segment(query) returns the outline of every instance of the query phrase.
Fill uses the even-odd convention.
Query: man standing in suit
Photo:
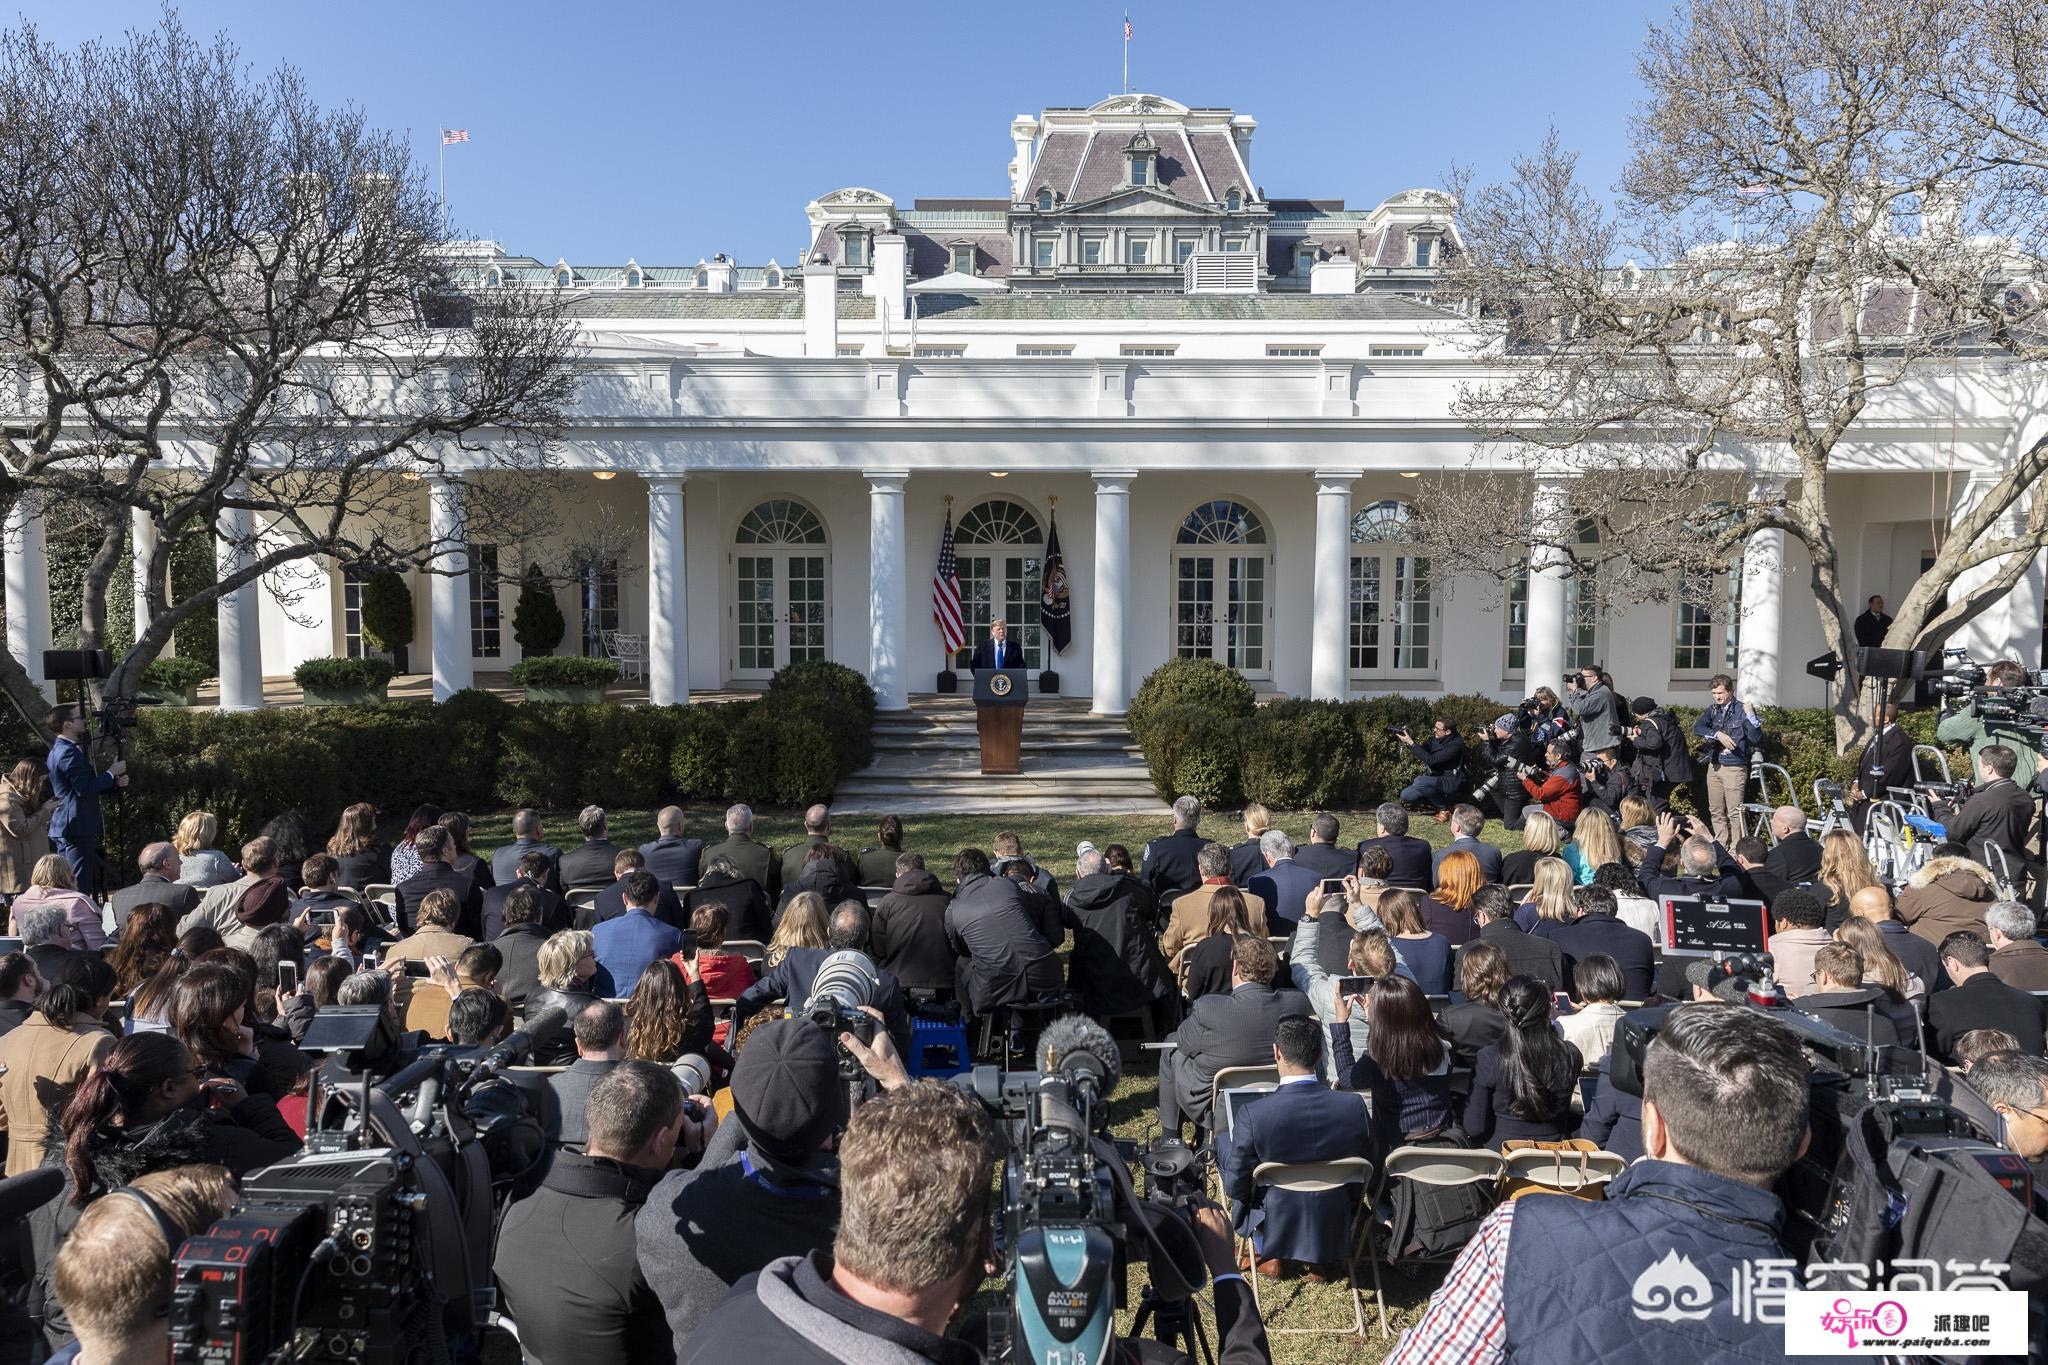
[[[608,817],[604,808],[591,804],[579,813],[578,824],[584,839],[583,845],[561,855],[559,862],[559,877],[564,888],[571,888],[607,885],[612,879],[614,861],[620,849],[608,839]]]
[[[1197,831],[1201,816],[1201,805],[1196,797],[1184,795],[1175,800],[1172,807],[1174,828],[1172,834],[1150,841],[1144,849],[1140,877],[1160,899],[1191,889],[1200,883],[1202,877],[1196,866],[1196,856],[1206,843]],[[1226,853],[1225,877],[1229,873]]]
[[[1187,1018],[1173,1036],[1174,1048],[1162,1054],[1159,1085],[1160,1123],[1166,1136],[1180,1136],[1183,1117],[1205,1126],[1211,1122],[1212,1085],[1218,1072],[1226,1067],[1270,1065],[1273,1042],[1280,1019],[1289,1015],[1311,1016],[1308,998],[1298,990],[1275,990],[1270,984],[1278,962],[1270,941],[1258,935],[1239,939],[1233,953],[1230,993],[1211,993],[1195,1001]]]
[[[730,860],[738,873],[760,887],[765,897],[771,900],[780,892],[779,867],[769,846],[752,838],[754,815],[749,805],[742,803],[730,806],[725,816],[726,841],[703,850],[700,863],[707,869],[713,860],[720,857]]]
[[[988,638],[977,645],[971,660],[971,668],[975,671],[1024,666],[1024,657],[1021,649],[1007,640],[1007,623],[999,619],[990,623]]]
[[[53,847],[71,867],[78,890],[90,898],[97,899],[100,837],[103,829],[99,795],[128,785],[125,760],[117,760],[106,771],[96,771],[81,743],[84,733],[83,709],[75,703],[54,708],[45,719],[55,737],[47,761],[56,810],[48,828]]]
[[[1318,814],[1311,823],[1309,844],[1297,848],[1295,860],[1322,879],[1341,878],[1355,874],[1359,865],[1356,853],[1339,845],[1340,825],[1336,817],[1326,812]]]
[[[1447,855],[1455,851],[1469,852],[1478,860],[1484,879],[1488,882],[1500,882],[1503,853],[1498,848],[1479,839],[1485,820],[1484,814],[1477,806],[1461,804],[1451,810],[1450,823],[1454,837],[1450,844],[1434,853],[1432,860],[1432,884],[1436,880],[1435,873]]]
[[[670,806],[661,810],[657,817],[658,839],[639,847],[647,869],[665,885],[672,887],[680,885],[694,886],[699,880],[703,840],[684,837],[685,817],[680,807]]]
[[[1791,805],[1777,807],[1772,816],[1771,827],[1775,843],[1764,860],[1767,870],[1784,882],[1795,885],[1812,883],[1819,875],[1822,858],[1820,844],[1806,832],[1807,816],[1799,807]]]
[[[141,879],[136,885],[115,890],[109,900],[118,936],[136,907],[148,903],[163,904],[169,909],[174,923],[197,905],[199,889],[178,882],[182,865],[177,849],[167,841],[146,845],[137,859]]]
[[[1267,869],[1251,878],[1249,891],[1264,902],[1269,936],[1291,935],[1305,913],[1311,896],[1317,891],[1322,879],[1295,861],[1293,841],[1282,831],[1270,828],[1260,838],[1261,853]]]
[[[549,933],[571,927],[573,916],[564,898],[545,884],[554,873],[554,864],[542,849],[531,849],[517,860],[515,877],[500,882],[483,894],[481,916],[484,941],[495,940],[509,922],[504,909],[514,891],[524,889],[530,892],[534,907],[532,921]]]
[[[657,903],[663,888],[654,875],[639,869],[623,878],[623,912],[597,923],[592,930],[594,951],[602,968],[609,972],[618,990],[629,995],[650,963],[679,951],[683,941],[679,930],[656,916]]]
[[[2048,1027],[2047,1001],[2001,982],[1990,969],[1991,951],[1982,938],[1960,930],[1945,937],[1939,947],[1942,964],[1954,986],[1931,994],[1927,1008],[1928,1026],[1935,1039],[1935,1049],[1943,1061],[1955,1065],[1954,1045],[1965,1033],[1982,1028],[2001,1029],[2018,1040],[2019,1050],[2029,1056],[2041,1056]]]
[[[1892,787],[1909,787],[1913,780],[1913,740],[1898,724],[1898,706],[1887,702],[1883,707],[1879,724],[1861,752],[1849,795],[1857,828],[1860,833],[1871,802],[1888,798]]]
[[[452,840],[445,828],[431,825],[415,836],[414,846],[422,861],[422,871],[396,887],[398,921],[402,931],[411,933],[418,908],[425,895],[434,890],[448,890],[454,897],[459,911],[454,927],[456,932],[473,940],[482,940],[482,893],[470,878],[454,870],[451,862]]]
[[[1427,841],[1408,835],[1409,819],[1407,811],[1397,802],[1382,803],[1376,810],[1377,836],[1363,841],[1357,846],[1357,854],[1362,856],[1368,847],[1385,847],[1392,861],[1392,871],[1387,880],[1393,886],[1425,891],[1430,888],[1432,876],[1432,850]]]
[[[1313,1163],[1374,1155],[1369,1116],[1355,1094],[1329,1089],[1317,1076],[1323,1049],[1321,1030],[1313,1018],[1294,1016],[1277,1020],[1271,1054],[1280,1077],[1278,1089],[1245,1108],[1217,1147],[1221,1185],[1232,1203],[1238,1232],[1252,1241],[1257,1273],[1278,1280],[1304,1267],[1334,1280],[1342,1275],[1349,1258],[1353,1217],[1364,1188],[1363,1183],[1316,1192],[1257,1187],[1253,1175],[1262,1162]]]
[[[561,887],[557,866],[562,855],[558,847],[544,842],[541,818],[538,812],[527,807],[514,812],[512,819],[513,842],[496,850],[492,855],[491,864],[494,885],[503,886],[513,881],[526,854],[537,851],[545,855],[549,870],[541,883],[559,894]]]
[[[1852,629],[1858,647],[1873,648],[1881,647],[1894,618],[1884,612],[1885,603],[1882,595],[1873,595],[1868,599],[1866,611],[1854,619]]]

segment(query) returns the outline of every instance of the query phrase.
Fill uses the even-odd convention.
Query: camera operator
[[[47,759],[55,812],[48,827],[52,846],[71,867],[77,888],[95,901],[99,893],[99,847],[103,826],[100,805],[101,793],[128,785],[126,761],[118,760],[103,771],[96,770],[81,742],[85,732],[84,708],[74,703],[53,708],[46,717],[46,726],[55,736]]]
[[[842,952],[870,953],[872,914],[858,901],[842,901],[833,911],[829,922],[827,948],[790,947],[783,958],[740,996],[734,1008],[733,1031],[740,1029],[750,1017],[777,999],[787,1001],[790,1009],[798,1009],[810,998],[814,979],[830,954]],[[911,1044],[911,1027],[901,985],[892,973],[876,968],[873,1000],[899,1053],[908,1054]]]
[[[1612,677],[1599,667],[1587,666],[1565,680],[1571,709],[1575,716],[1582,754],[1619,748],[1623,737],[1624,723],[1621,705],[1613,689]]]
[[[821,1361],[972,1362],[982,1357],[971,1345],[941,1335],[991,1270],[993,1173],[999,1147],[980,1102],[954,1088],[922,1080],[865,1104],[850,1122],[842,1145],[843,1217],[831,1250],[780,1258],[740,1285],[710,1316],[682,1354],[683,1361],[723,1362],[748,1357],[785,1362]],[[1199,1238],[1217,1283],[1215,1309],[1221,1361],[1234,1365],[1270,1360],[1263,1327],[1235,1263],[1228,1222],[1214,1205],[1203,1205],[1195,1215]],[[1173,1349],[1152,1341],[1126,1341],[1115,1359],[1142,1362],[1187,1360]]]
[[[1655,814],[1666,811],[1671,790],[1692,780],[1694,773],[1683,730],[1669,713],[1649,696],[1638,696],[1629,703],[1633,720],[1625,732],[1635,751],[1629,770],[1631,789],[1647,797]]]
[[[1417,1323],[1388,1358],[1391,1364],[1595,1359],[1779,1359],[1785,1342],[1781,1325],[1737,1316],[1730,1297],[1716,1293],[1706,1314],[1645,1315],[1633,1310],[1634,1279],[1666,1255],[1682,1255],[1708,1285],[1726,1284],[1751,1262],[1786,1258],[1778,1234],[1786,1214],[1772,1187],[1808,1145],[1808,1065],[1792,1032],[1759,1013],[1719,1004],[1687,1004],[1672,1010],[1650,1045],[1645,1064],[1642,1128],[1645,1156],[1607,1186],[1604,1202],[1542,1197],[1511,1201],[1488,1215]]]
[[[2033,1168],[2037,1209],[2043,1204],[2042,1193],[2048,1185],[2048,1101],[2048,1061],[2016,1051],[1996,1051],[1978,1059],[1968,1070],[1968,1084],[1991,1106],[1999,1120],[1998,1143],[2027,1160]]]
[[[2005,743],[1991,743],[1979,748],[1974,755],[1978,787],[1946,824],[1947,839],[1968,848],[1971,857],[1988,865],[1991,860],[1983,855],[1985,846],[1998,847],[2015,875],[2027,861],[2026,840],[2034,815],[2033,797],[2015,780],[2019,755]]]
[[[1463,787],[1464,742],[1457,736],[1448,720],[1438,716],[1432,723],[1432,734],[1425,740],[1417,742],[1405,724],[1394,731],[1394,736],[1425,769],[1400,792],[1399,800],[1403,803],[1419,802],[1429,806],[1440,823],[1448,820],[1450,811]]]
[[[1600,750],[1585,750],[1580,761],[1582,808],[1602,811],[1611,816],[1618,816],[1620,803],[1631,791],[1629,771],[1621,765],[1619,748],[1609,748]]]
[[[1723,673],[1710,680],[1711,704],[1701,712],[1692,729],[1693,736],[1706,742],[1702,756],[1708,770],[1706,776],[1710,820],[1716,841],[1731,848],[1743,833],[1743,810],[1752,756],[1762,747],[1763,733],[1754,706],[1735,697],[1733,680]]]
[[[81,1365],[119,1365],[123,1362],[166,1361],[172,1357],[169,1330],[174,1254],[187,1237],[206,1229],[230,1211],[236,1199],[232,1182],[224,1168],[207,1165],[188,1165],[143,1175],[97,1202],[81,1216],[50,1270],[54,1289],[78,1337],[78,1352],[51,1358]]]
[[[508,1208],[498,1240],[494,1269],[510,1315],[518,1322],[521,1353],[541,1365],[621,1365],[673,1361],[674,1344],[659,1301],[636,1256],[635,1218],[673,1158],[687,1117],[682,1088],[668,1069],[648,1062],[624,1061],[588,1090],[585,1150],[558,1152],[539,1190]]]
[[[1479,732],[1481,757],[1494,772],[1474,794],[1475,802],[1490,795],[1506,829],[1520,830],[1528,798],[1520,783],[1519,768],[1541,761],[1542,749],[1522,723],[1522,713],[1504,714]]]
[[[2036,776],[2041,768],[2042,758],[2037,734],[2004,719],[1983,719],[1974,703],[1951,711],[1940,719],[1936,731],[1937,740],[1946,746],[1968,745],[1975,766],[1985,746],[1996,744],[2012,749],[2016,757],[2015,770],[2025,781],[2039,785]],[[2025,667],[2014,660],[2000,660],[1985,667],[1982,690],[1987,692],[2026,687],[2030,681]]]
[[[1538,805],[1567,829],[1575,822],[1584,804],[1580,770],[1571,762],[1569,740],[1553,737],[1545,743],[1543,766],[1525,765],[1518,772],[1529,804]]]
[[[1556,738],[1570,740],[1574,727],[1573,715],[1562,703],[1557,693],[1547,686],[1540,686],[1518,708],[1523,724],[1536,744],[1541,746]]]

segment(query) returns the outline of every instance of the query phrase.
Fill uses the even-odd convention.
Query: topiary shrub
[[[573,656],[543,656],[524,659],[510,670],[511,682],[522,687],[604,687],[617,680],[620,675],[619,665],[608,659]]]
[[[763,699],[775,707],[811,718],[826,731],[839,777],[868,765],[873,759],[872,727],[877,707],[874,690],[862,674],[844,665],[825,660],[814,660],[788,665],[772,678]]]
[[[730,796],[733,801],[772,807],[779,799],[779,761],[783,730],[774,711],[756,706],[736,726],[730,748]]]
[[[394,671],[392,663],[386,659],[374,657],[324,657],[305,660],[294,669],[294,680],[304,690],[331,693],[354,691],[374,692],[389,683]]]
[[[522,577],[520,590],[513,615],[513,635],[526,657],[549,655],[558,647],[566,632],[566,620],[557,602],[551,585],[537,564],[530,564]]]
[[[697,704],[683,708],[676,725],[676,739],[670,755],[670,774],[679,796],[685,799],[722,800],[730,794],[733,765],[731,751],[736,727],[749,703]]]
[[[1246,800],[1261,802],[1274,809],[1323,809],[1345,805],[1361,774],[1363,747],[1348,708],[1339,702],[1283,699],[1258,708],[1242,727],[1242,790]]]
[[[794,714],[782,714],[773,719],[779,731],[774,769],[776,799],[785,806],[801,807],[829,800],[842,773],[825,727],[810,717]]]
[[[215,674],[205,662],[181,657],[162,657],[152,661],[144,670],[142,680],[143,686],[171,691],[183,691],[199,685]]]
[[[1251,715],[1257,701],[1253,688],[1239,673],[1212,659],[1173,659],[1153,671],[1141,683],[1126,712],[1126,722],[1140,744],[1149,746],[1148,738],[1163,711],[1191,705],[1221,717],[1240,720]]]
[[[1193,795],[1210,807],[1237,805],[1242,799],[1243,719],[1195,702],[1155,711],[1144,748],[1149,774],[1161,799],[1169,802],[1182,795]]]
[[[371,648],[386,653],[393,653],[410,646],[415,628],[412,595],[404,577],[395,571],[383,570],[370,575],[362,588],[361,633],[364,643]]]

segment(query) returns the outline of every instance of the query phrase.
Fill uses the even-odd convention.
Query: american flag
[[[458,143],[467,143],[470,139],[470,133],[465,129],[442,129],[441,134],[442,145],[448,145]]]
[[[1130,41],[1133,37],[1133,26],[1127,14],[1123,23],[1124,32],[1124,38],[1126,42]]]
[[[940,551],[932,586],[933,606],[933,619],[941,635],[945,651],[949,658],[965,644],[965,635],[961,614],[961,592],[953,531],[949,509],[945,516]]]

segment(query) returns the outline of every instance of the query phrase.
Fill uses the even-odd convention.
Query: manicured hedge
[[[325,691],[340,691],[352,689],[374,690],[387,684],[393,676],[394,668],[390,661],[381,657],[367,656],[363,657],[327,657],[304,660],[294,670],[294,680],[301,688]]]
[[[180,656],[168,656],[155,659],[143,669],[142,682],[144,687],[178,691],[197,686],[214,675],[214,670],[205,662]]]
[[[620,665],[608,659],[579,656],[539,655],[523,659],[510,670],[511,682],[522,687],[586,687],[607,686],[620,677]]]

